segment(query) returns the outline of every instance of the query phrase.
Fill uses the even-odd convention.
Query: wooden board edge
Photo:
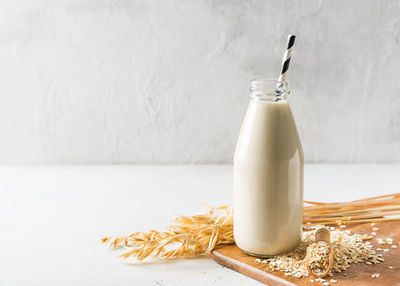
[[[216,250],[211,252],[211,257],[219,264],[233,270],[252,278],[263,283],[267,284],[271,286],[296,286],[296,285],[286,280],[282,279],[267,272],[251,266],[242,262],[233,259],[220,253]]]

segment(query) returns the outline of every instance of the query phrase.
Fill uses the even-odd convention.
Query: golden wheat
[[[153,230],[146,232],[136,232],[126,236],[113,238],[109,237],[101,239],[101,243],[108,243],[111,248],[124,248],[126,251],[119,256],[123,258],[133,257],[140,261],[151,257],[165,259],[171,259],[189,257],[209,254],[214,248],[222,245],[234,243],[233,230],[233,216],[231,207],[224,206],[218,207],[206,206],[208,209],[207,213],[193,216],[178,216],[173,220],[174,224],[168,227],[166,231],[162,232]],[[328,203],[310,202],[306,201],[303,212],[303,223],[307,225],[323,224],[327,225],[357,223],[392,220],[399,220],[400,218],[392,216],[400,214],[400,193],[390,195],[375,197],[344,203]]]
[[[102,243],[109,243],[110,247],[115,248],[124,248],[127,250],[119,256],[123,258],[133,257],[140,261],[149,257],[156,257],[164,259],[170,259],[202,255],[210,253],[216,246],[233,243],[233,224],[232,209],[226,206],[216,207],[207,206],[208,210],[207,214],[195,215],[190,217],[184,216],[178,216],[173,220],[174,224],[168,227],[167,231],[161,232],[153,230],[146,232],[136,232],[124,237],[118,237],[114,238],[106,237],[101,240]]]

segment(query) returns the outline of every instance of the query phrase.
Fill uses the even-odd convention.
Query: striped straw
[[[282,67],[281,72],[279,77],[278,82],[282,82],[286,80],[286,75],[289,67],[291,56],[292,48],[294,44],[296,36],[294,35],[289,35],[288,37],[287,48],[284,54],[284,56],[282,62]]]

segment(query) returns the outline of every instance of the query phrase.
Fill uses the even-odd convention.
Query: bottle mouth
[[[272,101],[286,100],[290,92],[288,88],[288,81],[283,81],[281,82],[275,79],[265,79],[259,78],[261,79],[257,79],[251,80],[250,91],[251,92],[250,96],[253,98],[263,100],[274,100]]]

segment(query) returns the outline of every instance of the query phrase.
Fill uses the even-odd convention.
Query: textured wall
[[[306,159],[310,162],[400,162],[400,2],[376,0],[328,1],[188,1],[178,0],[160,1],[104,0],[16,1],[0,1],[0,163],[168,163],[193,162],[198,163],[231,162],[236,138],[248,101],[249,79],[260,76],[276,77],[279,72],[281,58],[288,32],[297,34],[289,77],[292,93],[292,106],[302,138]]]

